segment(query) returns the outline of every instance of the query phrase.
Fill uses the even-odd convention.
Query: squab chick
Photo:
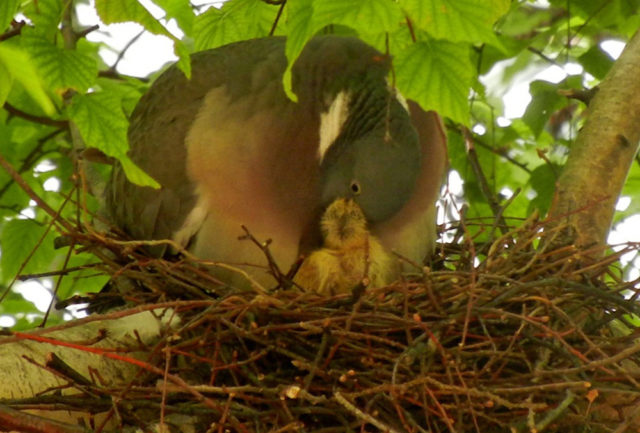
[[[380,287],[389,284],[394,278],[395,260],[384,248],[376,237],[369,233],[366,219],[359,205],[349,199],[339,198],[329,205],[321,218],[321,230],[324,241],[323,247],[315,251],[305,259],[294,278],[294,282],[303,289],[326,295],[347,293],[359,285]]]

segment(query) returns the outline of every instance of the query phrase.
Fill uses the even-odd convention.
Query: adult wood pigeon
[[[293,88],[299,102],[288,100],[281,82],[285,68],[284,39],[275,37],[240,42],[192,55],[192,78],[188,81],[175,66],[163,73],[139,102],[132,115],[129,133],[131,159],[163,186],[158,190],[128,183],[120,167],[115,167],[107,194],[107,204],[115,224],[136,239],[173,239],[203,259],[231,264],[249,273],[255,280],[268,287],[276,283],[268,273],[266,255],[250,241],[237,239],[244,234],[243,225],[259,240],[273,239],[269,251],[284,272],[302,255],[321,246],[319,218],[325,208],[339,197],[352,198],[364,212],[371,231],[386,248],[420,264],[433,249],[435,234],[435,205],[446,164],[445,138],[437,114],[424,112],[412,101],[405,101],[388,82],[390,59],[353,37],[324,36],[311,39],[293,67]],[[213,266],[212,272],[230,285],[247,283],[242,274]]]

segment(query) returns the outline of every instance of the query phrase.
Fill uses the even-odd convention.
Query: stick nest
[[[632,244],[616,253],[542,247],[540,221],[530,220],[488,243],[478,243],[468,232],[483,234],[483,228],[466,225],[460,238],[441,246],[432,267],[419,270],[387,288],[370,288],[353,295],[321,297],[292,287],[270,291],[235,289],[219,284],[190,259],[177,262],[150,259],[130,244],[101,238],[90,241],[107,247],[128,264],[105,258],[106,269],[116,276],[125,276],[139,283],[126,294],[127,301],[136,304],[163,302],[181,313],[184,325],[148,351],[157,355],[150,362],[167,373],[164,378],[152,373],[142,375],[124,391],[116,388],[120,416],[146,427],[154,416],[157,423],[161,406],[168,424],[172,413],[197,418],[197,431],[262,432],[302,431],[313,432],[386,431],[390,432],[621,431],[640,428],[640,366],[634,319],[638,312],[636,282],[624,282],[617,261],[622,254],[638,248]],[[181,377],[183,385],[170,378]],[[144,421],[143,412],[152,415]]]

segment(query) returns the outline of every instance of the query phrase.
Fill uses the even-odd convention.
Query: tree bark
[[[570,151],[568,160],[557,182],[555,203],[549,215],[553,228],[562,225],[566,227],[561,238],[554,241],[564,245],[573,244],[581,248],[605,244],[615,210],[615,205],[637,151],[640,138],[640,32],[637,32],[628,43],[624,51],[600,85],[598,91],[589,105],[589,116]]]
[[[152,346],[164,335],[176,329],[180,324],[180,320],[171,309],[160,309],[139,312],[133,309],[110,313],[104,316],[93,316],[53,328],[36,330],[25,333],[13,332],[11,336],[0,338],[0,399],[6,404],[23,399],[34,399],[30,407],[34,409],[42,406],[42,410],[31,410],[31,415],[19,413],[0,403],[0,432],[13,431],[51,431],[74,433],[78,417],[88,419],[88,412],[101,412],[89,406],[86,411],[72,411],[56,408],[55,404],[37,403],[37,397],[57,389],[56,395],[83,394],[83,385],[97,381],[108,387],[127,386],[139,372],[140,368],[135,361],[148,362]],[[73,371],[64,371],[50,365],[54,356]],[[41,429],[31,428],[32,424],[42,424]],[[99,415],[94,421],[99,424],[102,420]],[[87,398],[87,405],[93,400]]]

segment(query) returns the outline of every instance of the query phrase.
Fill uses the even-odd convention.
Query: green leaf
[[[550,207],[555,189],[557,172],[560,171],[559,167],[554,167],[548,164],[543,164],[532,171],[530,179],[530,184],[536,193],[536,197],[530,201],[528,213],[532,213],[534,210],[538,210],[542,216],[546,214]]]
[[[57,47],[45,37],[35,32],[28,32],[22,36],[22,45],[35,61],[44,80],[51,89],[61,94],[70,88],[82,93],[95,83],[98,71],[96,60],[89,55],[77,51]]]
[[[52,36],[58,32],[59,26],[63,13],[63,7],[62,0],[39,0],[36,2],[31,2],[25,10],[25,15],[33,22],[33,26],[43,35]]]
[[[129,122],[124,114],[119,97],[103,92],[84,95],[79,94],[75,95],[69,108],[69,118],[77,127],[86,145],[97,148],[108,155],[117,158],[122,162],[126,175],[131,181],[143,186],[150,186],[158,188],[159,184],[136,166],[126,155],[128,148],[127,131]]]
[[[128,22],[135,22],[140,24],[151,33],[168,37],[174,42],[174,52],[179,57],[178,66],[189,79],[190,75],[190,68],[189,51],[183,43],[166,29],[147,9],[136,0],[96,0],[96,11],[105,24],[110,24]]]
[[[4,64],[0,61],[0,107],[4,104],[11,89],[13,81],[13,78]]]
[[[558,88],[556,84],[541,80],[538,80],[531,83],[528,90],[533,97],[521,119],[527,124],[533,133],[534,137],[538,137],[543,130],[549,119],[559,108],[566,104],[566,98],[562,97],[558,94]]]
[[[106,154],[115,157],[126,153],[128,149],[127,135],[128,122],[123,112],[119,99],[115,96],[104,92],[83,95],[79,94],[74,95],[69,110],[69,117],[77,126],[87,146],[98,148]]]
[[[182,71],[187,78],[191,78],[191,69],[190,52],[186,45],[180,40],[174,40],[174,53],[178,58],[177,64],[178,68]]]
[[[196,51],[214,48],[236,41],[241,40],[242,26],[237,16],[222,9],[212,7],[202,14],[196,17],[194,25],[195,41],[195,47]]]
[[[586,71],[601,81],[604,78],[613,64],[613,59],[602,50],[598,45],[594,45],[582,55],[578,59]]]
[[[2,0],[0,3],[0,33],[8,28],[16,13],[21,0]]]
[[[427,32],[434,38],[453,41],[477,43],[482,42],[496,42],[493,26],[497,19],[509,10],[510,0],[400,0],[400,5],[416,27]]]
[[[166,19],[175,19],[178,25],[184,33],[188,36],[192,34],[195,16],[189,0],[154,0],[154,2],[166,12]]]
[[[46,113],[50,115],[55,112],[55,108],[45,90],[43,81],[39,72],[31,58],[25,51],[5,43],[0,43],[0,63],[14,80],[22,85],[25,90],[42,109]]]
[[[404,50],[397,54],[394,64],[396,73],[396,82],[400,91],[404,96],[417,102],[426,110],[435,110],[441,115],[466,125],[469,125],[469,116],[468,97],[473,78],[473,66],[469,60],[469,46],[441,41],[420,41],[409,46]]]
[[[570,103],[565,96],[561,96],[558,92],[559,89],[572,89],[581,88],[582,84],[582,76],[571,76],[561,82],[556,84],[541,80],[531,82],[529,89],[532,99],[522,117],[523,122],[528,125],[536,139],[540,136],[552,115]]]
[[[110,24],[128,22],[136,22],[142,25],[145,29],[154,34],[169,36],[173,39],[173,35],[143,6],[136,0],[96,0],[95,4],[96,10],[102,21],[106,24]]]
[[[611,28],[615,29],[628,18],[638,14],[638,8],[640,8],[640,0],[609,0],[605,2],[598,0],[582,0],[572,4],[572,12],[579,15],[584,18],[586,22],[600,32],[604,29]],[[560,7],[565,7],[564,2],[551,1],[554,3],[558,3]]]
[[[12,292],[14,299],[5,298],[0,305],[0,314],[4,314],[13,315],[21,313],[30,312],[35,312],[37,311],[33,303],[29,302],[20,295],[16,293]]]
[[[46,230],[46,226],[39,224],[32,220],[15,219],[5,223],[0,237],[2,245],[2,255],[0,261],[2,267],[3,277],[8,280],[12,279],[18,272],[33,250],[37,247],[37,249],[31,257],[24,269],[23,272],[42,272],[49,270],[54,256],[53,242],[54,234],[50,232],[46,235],[45,239],[39,244]]]
[[[129,79],[125,78],[126,81],[119,81],[107,78],[98,78],[97,83],[96,82],[98,89],[119,98],[126,116],[129,117],[143,93],[148,89],[148,84],[143,83],[136,79]]]
[[[161,187],[161,185],[141,169],[127,156],[123,155],[118,158],[125,172],[127,179],[133,183],[142,186],[149,186],[157,189]]]
[[[194,28],[196,50],[201,50],[215,48],[230,43],[247,39],[268,36],[271,26],[277,15],[277,7],[267,4],[261,0],[231,0],[225,2],[221,9],[211,8],[204,13],[196,17]]]
[[[110,279],[109,275],[100,274],[100,270],[93,268],[77,271],[68,274],[64,276],[58,289],[57,294],[59,298],[64,299],[79,293],[82,294],[92,292],[99,292],[102,288]],[[68,268],[77,268],[91,264],[95,264],[98,261],[95,256],[89,253],[78,253],[74,252],[71,256],[67,265]]]
[[[288,61],[288,65],[283,77],[283,83],[285,91],[292,100],[297,101],[296,97],[291,90],[291,67],[310,38],[319,30],[332,24],[345,26],[353,29],[361,35],[368,42],[376,40],[379,36],[396,31],[403,20],[402,13],[396,2],[388,0],[371,0],[367,1],[353,0],[290,0],[287,4],[287,14],[289,18],[287,25],[288,32],[285,52]]]
[[[360,33],[381,33],[393,31],[403,19],[403,15],[397,3],[389,0],[316,0],[313,5],[314,9],[313,14],[314,29],[319,29],[330,24],[339,24],[354,28]]]
[[[292,91],[292,81],[291,68],[303,49],[308,40],[313,36],[314,31],[312,27],[313,10],[313,0],[289,0],[287,4],[287,11],[290,18],[288,24],[289,33],[286,40],[285,53],[288,63],[287,68],[283,76],[283,83],[285,92],[291,100],[297,101],[297,97]]]

